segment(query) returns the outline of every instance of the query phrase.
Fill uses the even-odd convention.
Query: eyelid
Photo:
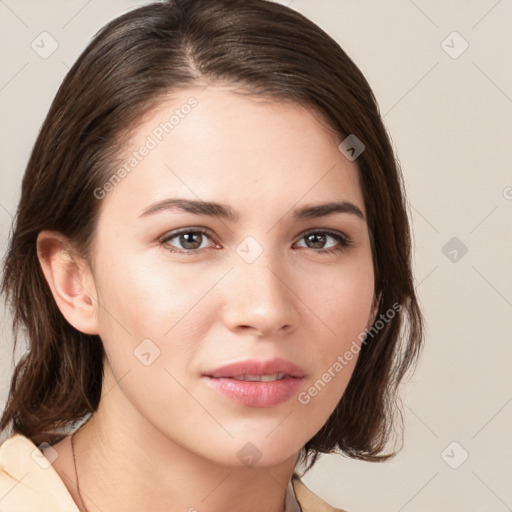
[[[301,233],[298,238],[297,241],[301,240],[310,234],[324,234],[338,241],[339,245],[330,248],[324,249],[310,249],[314,252],[319,253],[325,253],[348,250],[354,245],[354,240],[343,232],[335,230],[328,228],[313,228]]]
[[[346,250],[354,245],[354,241],[343,232],[328,228],[311,228],[300,233],[297,238],[294,244],[311,234],[324,234],[336,240],[339,245],[325,249],[309,249],[313,252],[323,254]],[[167,233],[159,239],[160,243],[164,245],[170,240],[177,237],[182,233],[188,233],[193,232],[203,234],[212,241],[212,246],[200,249],[180,249],[170,245],[175,249],[166,249],[171,252],[179,254],[194,255],[202,253],[205,249],[212,248],[213,244],[218,245],[212,231],[208,228],[196,226],[189,226],[177,229]]]
[[[323,233],[334,237],[338,237],[342,238],[349,243],[353,243],[350,237],[344,233],[344,232],[328,228],[313,228],[307,230],[303,232],[299,235],[298,239],[302,238],[310,234]]]
[[[169,232],[159,238],[160,243],[165,243],[170,240],[174,238],[182,233],[197,232],[201,233],[209,237],[212,241],[216,237],[211,230],[207,228],[198,226],[193,226],[187,227],[177,229]]]

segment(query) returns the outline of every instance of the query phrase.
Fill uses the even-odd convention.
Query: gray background
[[[510,264],[512,260],[512,176],[510,172],[512,109],[512,4],[511,0],[433,1],[383,1],[285,0],[281,1],[306,15],[333,36],[356,62],[372,85],[403,167],[414,230],[416,287],[427,321],[426,346],[418,369],[404,389],[405,448],[391,462],[376,464],[354,461],[338,456],[324,456],[303,480],[329,503],[357,512],[441,511],[512,511],[512,445],[510,433],[512,420],[511,352],[512,290]],[[122,0],[49,0],[42,2],[23,0],[0,0],[0,97],[1,123],[0,242],[3,254],[17,200],[23,171],[39,128],[64,74],[99,28],[115,16],[145,2]],[[12,370],[11,362],[12,344],[8,320],[4,314],[1,329],[1,363],[0,402],[4,404]]]

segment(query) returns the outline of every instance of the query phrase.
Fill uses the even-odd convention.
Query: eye
[[[196,254],[201,250],[210,247],[220,247],[211,241],[212,238],[208,230],[201,228],[185,228],[173,232],[161,239],[161,243],[165,245],[167,250],[174,253],[190,255]],[[333,253],[345,250],[353,243],[347,236],[339,232],[327,230],[316,230],[302,234],[300,240],[306,240],[306,248],[310,248],[317,253]],[[329,239],[339,242],[326,248],[324,246]],[[169,243],[176,239],[181,248]],[[206,240],[210,240],[210,243],[205,243]]]
[[[306,245],[306,247],[316,249],[315,252],[322,253],[333,253],[345,250],[352,245],[353,242],[345,235],[339,232],[327,230],[322,230],[318,231],[310,231],[302,235],[300,240],[305,239],[310,246]],[[336,240],[338,244],[332,245],[327,248],[323,248],[329,238]]]
[[[194,254],[201,249],[212,247],[212,243],[203,245],[204,239],[210,239],[209,231],[201,228],[187,228],[173,232],[160,241],[167,246],[166,248],[171,252],[190,255]],[[169,242],[175,239],[181,246],[181,250],[174,245],[170,244]]]

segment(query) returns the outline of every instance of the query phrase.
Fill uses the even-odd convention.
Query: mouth
[[[264,378],[271,380],[278,380],[288,376],[291,377],[303,378],[305,375],[301,367],[287,360],[280,358],[275,358],[270,360],[246,360],[227,364],[205,373],[204,375],[215,378],[231,378],[239,380],[254,380]]]
[[[263,375],[249,375],[249,374],[230,377],[225,378],[230,378],[236,380],[250,382],[271,382],[285,379],[288,375],[281,373],[273,373],[275,374]]]
[[[302,369],[289,361],[280,358],[267,361],[250,360],[226,365],[204,374],[207,383],[218,392],[230,399],[249,407],[273,407],[288,400],[297,393],[303,382],[305,375]]]

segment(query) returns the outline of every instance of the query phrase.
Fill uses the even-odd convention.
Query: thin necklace
[[[71,443],[73,459],[74,463],[75,473],[77,485],[78,494],[82,505],[85,511],[88,512],[88,510],[85,504],[81,494],[78,477],[76,461],[75,455],[74,442],[74,437],[78,430],[71,435]]]

